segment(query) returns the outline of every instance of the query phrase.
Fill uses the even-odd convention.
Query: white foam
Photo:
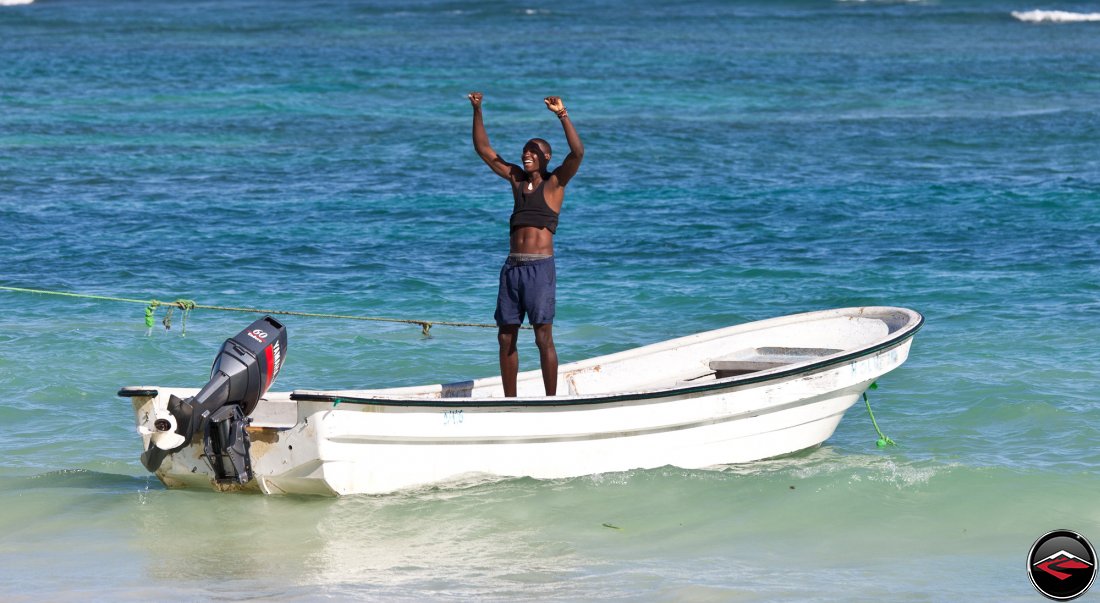
[[[6,6],[25,5],[33,3],[34,0],[0,0],[0,6]]]
[[[1095,22],[1100,21],[1100,13],[1080,13],[1065,11],[1037,10],[1030,11],[1012,11],[1012,16],[1020,21],[1036,23],[1045,22],[1061,23],[1076,22]]]

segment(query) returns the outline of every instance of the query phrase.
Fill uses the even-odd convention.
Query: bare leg
[[[539,350],[540,364],[546,395],[551,396],[556,395],[556,391],[558,367],[558,359],[552,333],[552,324],[534,324],[536,344]]]
[[[518,336],[519,325],[505,325],[498,328],[499,357],[500,369],[505,397],[516,397],[517,393],[518,353],[516,344]]]

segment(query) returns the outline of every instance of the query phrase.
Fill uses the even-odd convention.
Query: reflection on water
[[[555,585],[575,573],[575,553],[566,541],[555,539],[548,527],[568,512],[546,507],[539,497],[542,486],[530,479],[458,488],[436,489],[383,497],[364,496],[338,499],[264,497],[257,495],[220,496],[205,492],[163,491],[140,508],[136,547],[145,550],[144,571],[155,580],[259,585],[274,578],[286,588],[313,585],[354,584],[381,593],[395,587],[431,592],[460,589],[468,595],[500,593],[500,585],[514,583],[517,597],[542,585]]]
[[[466,600],[594,599],[651,593],[654,600],[731,600],[774,596],[844,598],[844,589],[888,577],[902,600],[916,592],[978,594],[970,584],[923,585],[912,567],[941,568],[948,564],[942,542],[951,542],[950,555],[992,580],[1006,581],[1017,568],[1017,541],[1028,543],[1048,526],[1027,511],[1042,503],[1050,513],[1081,516],[1079,496],[1100,496],[1098,489],[1083,493],[1080,480],[996,468],[978,469],[882,454],[840,454],[827,447],[779,459],[717,470],[652,469],[559,480],[512,479],[472,481],[392,495],[336,498],[277,497],[165,489],[150,478],[91,472],[66,471],[1,479],[0,582],[5,590],[52,600],[95,598],[109,592],[110,600],[146,600],[150,598],[308,600],[321,596],[343,599],[412,600],[418,598]],[[1092,526],[1100,525],[1100,511],[1085,513]],[[783,573],[760,573],[764,567],[784,567]]]

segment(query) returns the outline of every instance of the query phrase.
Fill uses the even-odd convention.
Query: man
[[[530,139],[524,146],[521,157],[522,167],[506,162],[491,147],[484,125],[481,107],[483,95],[478,91],[467,95],[473,107],[473,142],[476,152],[494,173],[509,181],[514,199],[514,206],[510,221],[510,250],[501,272],[495,316],[498,327],[499,359],[505,397],[515,397],[519,362],[516,344],[525,313],[534,328],[546,396],[556,395],[558,361],[552,335],[556,290],[556,276],[553,252],[553,242],[564,197],[565,186],[576,173],[583,158],[583,147],[560,97],[545,97],[544,104],[560,119],[570,151],[560,166],[550,172],[551,147],[544,139]]]

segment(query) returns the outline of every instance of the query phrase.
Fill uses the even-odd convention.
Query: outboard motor
[[[233,338],[226,340],[213,363],[210,380],[195,396],[184,399],[171,395],[167,406],[168,414],[157,417],[154,423],[155,429],[148,448],[141,456],[143,466],[155,473],[166,455],[181,450],[192,441],[194,434],[203,432],[204,454],[219,483],[247,483],[252,477],[249,452],[250,442],[245,428],[252,421],[249,416],[280,371],[286,352],[286,328],[269,315],[252,324]]]

